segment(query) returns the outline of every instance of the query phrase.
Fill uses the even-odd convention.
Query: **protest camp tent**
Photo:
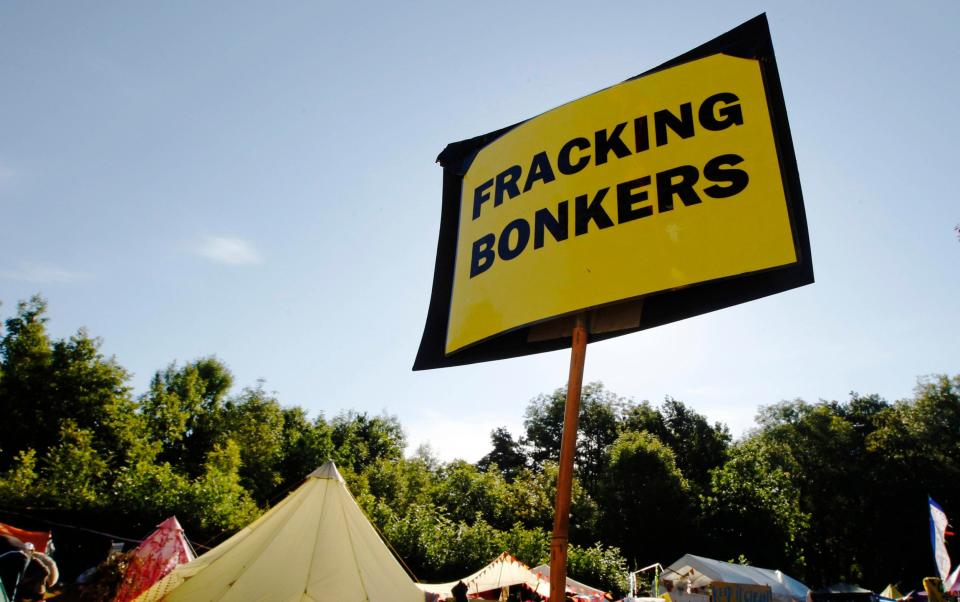
[[[424,602],[424,597],[379,536],[353,498],[332,461],[328,461],[309,475],[304,483],[283,500],[252,523],[221,544],[189,563],[181,565],[137,598],[137,602],[210,602],[269,601],[288,602]]]
[[[894,584],[888,584],[884,590],[878,595],[881,597],[890,600],[896,600],[904,597]]]
[[[734,564],[689,554],[682,557],[665,569],[661,578],[674,584],[689,582],[692,588],[706,587],[714,582],[720,582],[767,586],[771,588],[773,599],[778,602],[805,602],[809,587],[778,570],[766,569],[751,566]]]
[[[122,581],[113,602],[128,602],[167,575],[178,566],[194,560],[195,556],[192,548],[184,535],[183,529],[175,517],[170,517],[157,526],[157,529],[141,542],[137,548],[131,552],[129,562]]]
[[[874,592],[864,589],[857,585],[846,583],[837,583],[821,590],[811,591],[809,597],[810,602],[877,602],[877,596]]]
[[[584,602],[598,602],[604,599],[607,594],[602,590],[587,585],[566,576],[566,591],[574,596],[576,600]],[[549,583],[550,579],[550,565],[544,564],[530,570]]]
[[[467,595],[471,597],[477,597],[482,594],[494,592],[498,594],[502,588],[518,585],[535,594],[544,601],[549,598],[550,585],[548,580],[544,580],[523,563],[513,557],[508,552],[503,552],[500,556],[473,574],[453,582],[434,584],[421,583],[416,585],[423,591],[439,595],[441,600],[453,596],[452,590],[461,580],[467,587]]]

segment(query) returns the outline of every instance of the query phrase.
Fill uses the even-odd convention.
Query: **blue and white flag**
[[[931,540],[935,561],[942,581],[945,583],[950,575],[951,562],[947,550],[945,543],[945,533],[947,528],[948,522],[947,516],[939,505],[928,496],[930,515],[930,526]]]

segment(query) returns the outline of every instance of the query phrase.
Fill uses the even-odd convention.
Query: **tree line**
[[[100,351],[100,341],[82,329],[66,339],[52,339],[46,329],[47,302],[37,296],[20,303],[0,333],[0,519],[24,526],[67,524],[138,538],[173,513],[201,547],[215,545],[278,501],[323,461],[334,459],[360,505],[415,576],[423,581],[448,581],[473,571],[505,550],[532,566],[548,561],[565,389],[539,395],[526,405],[522,434],[499,428],[490,433],[491,451],[478,462],[439,461],[426,446],[408,453],[402,426],[396,417],[349,411],[311,417],[302,407],[283,405],[259,383],[234,393],[233,376],[223,362],[212,356],[158,369],[145,393],[134,395],[127,370]],[[584,387],[578,437],[568,571],[572,577],[623,593],[627,571],[656,562],[668,563],[687,553],[778,568],[816,587],[847,579],[878,590],[891,581],[911,589],[934,570],[927,526],[926,500],[928,493],[949,512],[960,507],[960,376],[934,375],[920,379],[913,397],[893,402],[854,393],[844,401],[784,401],[760,408],[753,428],[735,442],[725,424],[713,423],[680,400],[668,398],[658,405],[620,397],[597,382]],[[59,563],[68,577],[103,558],[105,542],[89,533],[55,528]]]

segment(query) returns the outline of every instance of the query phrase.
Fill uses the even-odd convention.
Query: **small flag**
[[[946,583],[950,574],[951,562],[946,547],[944,538],[948,522],[946,515],[940,506],[928,496],[930,515],[930,522],[931,544],[933,549],[934,557],[940,577]]]

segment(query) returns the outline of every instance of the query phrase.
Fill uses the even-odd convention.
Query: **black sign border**
[[[643,306],[639,327],[604,333],[590,333],[591,342],[644,330],[757,299],[812,283],[814,278],[807,223],[798,170],[767,18],[761,14],[711,41],[626,81],[718,53],[758,60],[763,78],[798,261],[785,267],[717,279],[680,288],[622,300],[617,303],[643,298]],[[528,341],[529,325],[505,332],[448,355],[444,353],[451,302],[463,177],[479,150],[527,120],[471,139],[449,144],[437,158],[443,169],[443,187],[441,217],[431,298],[422,339],[413,367],[415,371],[477,363],[564,349],[570,346],[570,337],[534,342]]]

